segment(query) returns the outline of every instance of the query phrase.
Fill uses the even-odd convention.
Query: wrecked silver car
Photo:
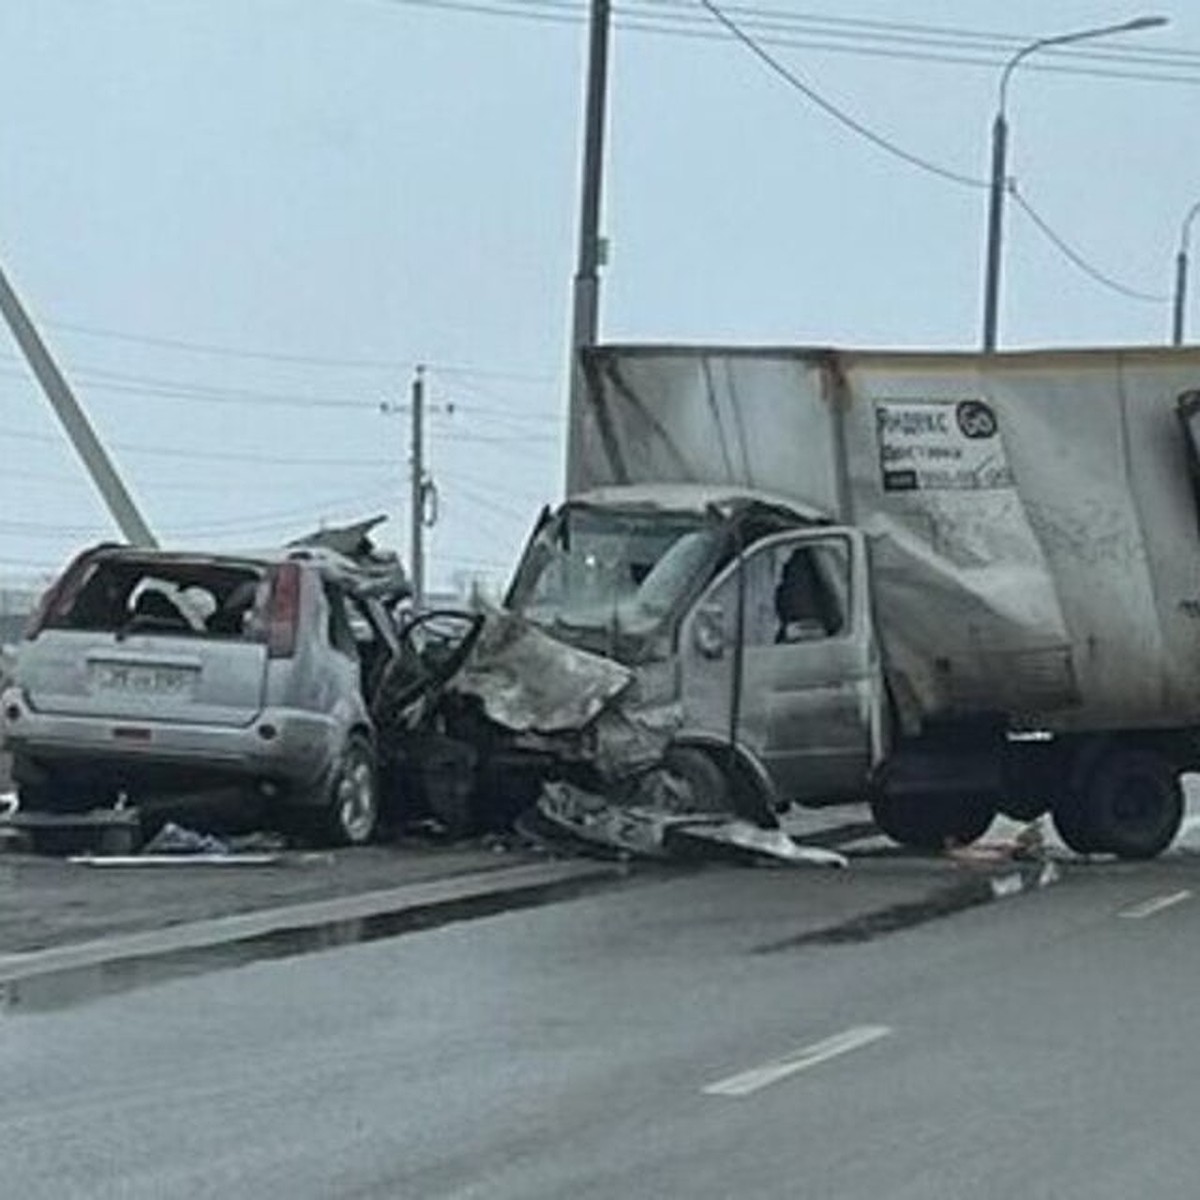
[[[0,715],[22,808],[64,813],[124,804],[163,814],[213,801],[242,805],[248,816],[338,844],[370,842],[398,800],[391,774],[402,756],[395,745],[380,745],[377,714],[384,712],[393,735],[419,723],[419,699],[440,680],[412,644],[411,630],[398,630],[391,609],[409,590],[396,557],[375,552],[367,536],[373,521],[342,530],[327,531],[272,553],[219,556],[102,545],[78,556],[48,592],[18,652],[13,683],[0,700]]]

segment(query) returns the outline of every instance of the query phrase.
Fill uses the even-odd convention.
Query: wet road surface
[[[1200,1161],[1192,1129],[1200,1094],[1200,1057],[1194,1037],[1200,860],[1183,853],[1154,864],[1070,866],[1056,886],[840,943],[806,937],[815,927],[911,902],[946,865],[884,858],[838,873],[714,868],[397,938],[186,978],[59,1010],[0,1018],[0,1125],[6,1195],[61,1197],[617,1197],[1058,1198],[1191,1197]]]

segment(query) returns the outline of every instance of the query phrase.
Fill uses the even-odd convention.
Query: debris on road
[[[227,855],[231,852],[229,846],[215,835],[202,833],[184,827],[173,822],[167,822],[145,845],[142,852],[144,856],[180,855],[205,855],[210,856]]]
[[[675,810],[635,803],[621,804],[561,781],[546,784],[536,809],[543,822],[539,830],[556,829],[579,841],[630,857],[665,859],[731,854],[739,860],[844,868],[849,865],[847,858],[838,852],[802,844],[780,830],[764,830],[746,820],[704,812]]]

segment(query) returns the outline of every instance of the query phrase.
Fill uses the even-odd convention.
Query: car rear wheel
[[[370,742],[362,734],[351,734],[330,784],[322,819],[326,839],[338,845],[351,846],[365,845],[374,840],[380,826],[380,803],[376,757]]]

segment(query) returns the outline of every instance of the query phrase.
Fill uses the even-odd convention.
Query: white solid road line
[[[1191,898],[1193,894],[1192,889],[1182,889],[1176,892],[1151,898],[1145,901],[1130,906],[1119,911],[1117,915],[1122,918],[1131,919],[1144,919],[1183,902]]]
[[[793,1054],[703,1087],[703,1094],[730,1097],[744,1097],[788,1077],[886,1037],[893,1031],[888,1026],[858,1026],[804,1048]]]

